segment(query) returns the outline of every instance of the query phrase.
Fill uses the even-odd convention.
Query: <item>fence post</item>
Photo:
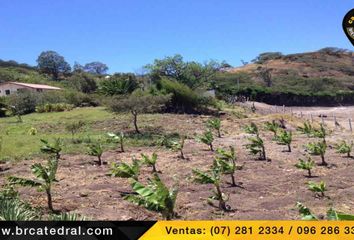
[[[283,113],[285,113],[285,105],[283,105]]]
[[[303,116],[303,113],[301,111],[300,113],[300,118],[304,117]]]
[[[321,121],[322,125],[324,125],[324,121],[323,114],[321,114]]]
[[[351,133],[352,131],[352,127],[351,118],[349,118],[349,126]]]
[[[310,115],[311,123],[313,123],[313,117],[312,112]]]

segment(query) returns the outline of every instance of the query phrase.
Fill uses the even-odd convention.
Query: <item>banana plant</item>
[[[48,141],[43,139],[39,140],[41,141],[42,145],[40,148],[41,152],[44,153],[51,155],[52,155],[58,160],[60,159],[62,148],[62,141],[60,138],[56,138],[53,143],[51,143]]]
[[[306,146],[307,150],[311,155],[320,156],[322,161],[320,165],[325,166],[329,165],[328,164],[325,160],[325,155],[327,147],[326,143],[323,141],[319,141],[321,142],[311,143],[307,144]]]
[[[256,124],[252,122],[251,121],[250,125],[248,125],[244,126],[244,131],[249,134],[252,134],[259,135],[259,130]]]
[[[273,133],[274,137],[275,138],[277,134],[278,129],[280,128],[280,124],[279,124],[274,120],[271,121],[273,122],[265,122],[265,129]]]
[[[17,198],[9,198],[1,195],[0,198],[0,221],[25,221],[38,220],[39,218],[37,212],[28,205]]]
[[[54,211],[52,203],[52,187],[54,182],[58,182],[56,179],[56,175],[58,167],[58,159],[53,157],[48,159],[47,165],[44,166],[40,163],[36,163],[31,166],[32,172],[36,178],[35,180],[28,179],[12,176],[9,177],[9,184],[14,185],[18,185],[26,187],[35,187],[39,191],[45,191],[47,196],[47,201],[49,210]]]
[[[211,170],[207,171],[206,172],[198,169],[193,169],[192,171],[194,175],[193,180],[195,182],[201,184],[213,184],[215,189],[213,192],[213,195],[208,198],[208,201],[217,200],[219,203],[219,209],[223,211],[228,211],[230,210],[230,206],[225,203],[230,199],[227,195],[222,192],[221,187],[221,176],[222,172],[220,167],[219,166],[214,164]]]
[[[156,153],[154,152],[151,157],[148,156],[144,154],[141,154],[142,159],[142,163],[147,165],[148,166],[152,167],[152,172],[155,173],[157,172],[156,167],[157,157],[158,157]]]
[[[93,143],[88,146],[88,153],[90,156],[94,156],[97,157],[98,161],[97,162],[100,167],[102,164],[102,156],[104,151],[102,143],[99,141],[94,143]]]
[[[346,154],[347,154],[347,157],[351,157],[351,153],[353,146],[353,141],[352,141],[349,143],[348,143],[344,140],[342,140],[339,144],[335,144],[335,146],[334,146],[337,151],[337,153]]]
[[[70,213],[64,212],[66,213],[57,214],[59,215],[55,214],[49,215],[48,220],[51,221],[85,221],[89,220],[85,217],[79,215],[75,213]]]
[[[342,220],[353,221],[354,219],[354,215],[347,214],[338,212],[332,208],[331,208],[327,211],[326,218],[328,220]],[[305,206],[300,202],[297,202],[296,207],[298,208],[300,216],[301,216],[301,220],[319,220],[319,218],[312,213],[310,209]]]
[[[325,191],[327,191],[326,185],[322,180],[320,183],[310,182],[308,182],[308,189],[316,194],[316,196],[320,197],[324,197],[325,195]]]
[[[321,122],[320,127],[320,129],[314,129],[313,132],[313,136],[319,138],[321,138],[325,144],[326,142],[326,137],[328,134],[328,133],[325,128],[323,124]]]
[[[177,216],[174,210],[178,193],[178,186],[176,183],[170,190],[160,178],[157,173],[154,173],[152,178],[149,180],[147,186],[138,181],[133,179],[131,181],[131,186],[136,194],[128,194],[123,198],[133,203],[144,207],[149,210],[159,212],[165,220],[169,220]]]
[[[173,151],[179,151],[180,153],[180,157],[181,159],[185,159],[184,152],[183,152],[185,141],[185,136],[182,136],[180,140],[181,141],[172,141],[171,143],[171,147]]]
[[[119,143],[121,152],[124,152],[124,144],[125,136],[123,132],[120,132],[118,135],[113,133],[107,133],[108,137],[112,140]]]
[[[251,142],[248,144],[246,144],[246,148],[249,149],[250,153],[255,155],[259,154],[259,159],[262,160],[266,160],[266,153],[264,143],[262,139],[261,139],[259,135],[256,135],[256,137],[251,137],[247,139]]]
[[[138,181],[139,173],[140,173],[141,163],[140,161],[134,158],[133,159],[132,164],[122,163],[116,164],[118,163],[112,163],[112,165],[110,171],[110,175],[116,177],[127,178],[131,178],[137,181]]]
[[[309,121],[305,121],[303,124],[303,126],[300,126],[296,129],[300,132],[307,135],[309,137],[313,137],[313,135],[314,129],[312,125]]]
[[[234,175],[236,170],[240,170],[244,167],[241,165],[237,165],[236,162],[236,156],[234,148],[231,145],[229,148],[230,150],[228,151],[224,149],[217,149],[217,155],[215,156],[215,160],[214,164],[218,165],[220,168],[223,174],[230,175],[231,179],[231,186],[237,186]]]
[[[278,134],[277,132],[275,137],[277,144],[282,145],[286,145],[288,148],[288,152],[291,152],[292,133],[291,131],[287,131],[282,129]]]
[[[308,177],[312,178],[312,173],[311,171],[313,168],[315,164],[313,160],[312,161],[311,157],[308,157],[307,161],[302,160],[304,159],[299,159],[299,162],[296,164],[295,165],[296,168],[306,170],[308,173]]]
[[[201,135],[197,137],[197,140],[200,142],[205,144],[209,146],[210,151],[214,151],[213,146],[213,144],[214,138],[212,133],[209,129],[206,131]]]
[[[207,122],[207,127],[216,131],[217,133],[217,135],[220,139],[221,137],[221,120],[219,118],[215,118],[213,119],[209,119]]]

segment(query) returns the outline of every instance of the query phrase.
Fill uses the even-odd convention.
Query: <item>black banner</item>
[[[110,240],[133,240],[138,239],[157,222],[153,221],[136,221],[132,222],[126,221],[127,222],[119,221],[81,221],[77,222],[63,221],[28,221],[18,222],[4,221],[0,223],[0,239],[13,240],[25,240],[29,239],[38,240],[44,239],[67,240]]]

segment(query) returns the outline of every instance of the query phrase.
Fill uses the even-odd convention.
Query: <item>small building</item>
[[[40,92],[57,90],[61,90],[61,88],[51,86],[47,85],[37,84],[26,83],[14,82],[2,82],[4,83],[0,83],[0,96],[5,96],[13,94],[20,90],[24,89],[36,92]]]

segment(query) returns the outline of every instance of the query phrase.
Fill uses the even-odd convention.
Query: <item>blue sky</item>
[[[327,46],[354,49],[343,32],[341,24],[344,16],[354,5],[350,0],[303,0],[293,1],[269,0],[265,1],[221,0],[133,0],[126,1],[116,0],[61,0],[0,0],[0,59],[8,60],[12,59],[34,65],[40,52],[46,50],[54,50],[61,54],[72,65],[76,60],[82,64],[93,61],[101,61],[107,64],[112,72],[134,72],[144,65],[158,58],[179,53],[187,60],[203,61],[208,59],[225,60],[233,65],[241,65],[240,59],[249,61],[261,52],[278,51],[285,53],[292,53],[316,50]]]

